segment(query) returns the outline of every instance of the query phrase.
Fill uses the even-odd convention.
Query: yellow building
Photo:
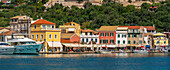
[[[167,39],[165,34],[159,33],[153,35],[154,43],[155,47],[157,48],[162,47],[166,47],[168,44],[168,39]]]
[[[46,41],[45,48],[44,46],[42,51],[48,52],[47,51],[54,51],[52,52],[57,51],[59,51],[57,52],[62,51],[62,46],[60,42],[61,30],[61,29],[54,28],[56,27],[56,24],[43,19],[40,19],[31,24],[31,38],[36,41],[38,42],[36,43],[44,43],[42,42]],[[48,47],[48,50],[47,49]]]
[[[81,28],[80,30],[80,25],[74,22],[69,22],[64,24],[59,26],[60,29],[62,29],[62,33],[75,33],[79,36],[80,36]]]

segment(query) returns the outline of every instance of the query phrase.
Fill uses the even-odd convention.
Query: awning
[[[150,45],[146,45],[146,48],[150,48]]]
[[[159,46],[162,47],[166,47],[166,45],[164,46]]]
[[[141,48],[144,48],[144,46],[141,46]]]
[[[68,31],[75,31],[75,28],[68,28]]]
[[[62,47],[62,44],[59,42],[47,42],[49,45],[49,47]]]

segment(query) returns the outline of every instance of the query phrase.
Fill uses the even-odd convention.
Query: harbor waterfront
[[[94,70],[168,70],[170,69],[169,64],[170,66],[170,53],[145,53],[141,54],[137,53],[115,53],[111,54],[49,54],[31,55],[0,55],[0,70],[7,70],[11,69],[16,70],[20,69],[21,70],[35,70],[33,69],[48,70],[87,70],[87,69]]]

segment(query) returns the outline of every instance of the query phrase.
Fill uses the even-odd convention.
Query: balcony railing
[[[99,35],[80,35],[80,37],[99,37]]]

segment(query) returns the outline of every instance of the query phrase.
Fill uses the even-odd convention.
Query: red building
[[[116,32],[117,26],[101,26],[99,30],[98,28],[99,36],[99,43],[100,45],[101,43],[102,47],[107,47],[110,48],[108,47],[112,48],[115,47],[116,37]]]

